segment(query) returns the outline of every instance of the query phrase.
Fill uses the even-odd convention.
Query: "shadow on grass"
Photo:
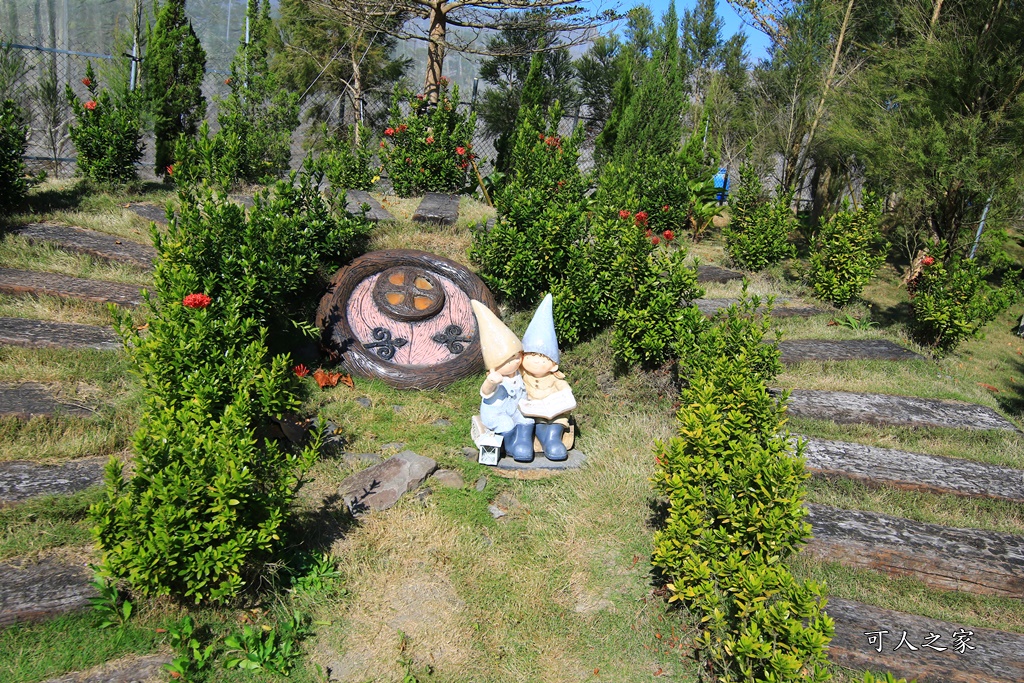
[[[1020,419],[1024,416],[1024,385],[1014,383],[1007,389],[994,396],[1001,410],[1011,416]],[[1010,375],[1019,377],[1024,376],[1024,360],[1014,358],[1007,361],[1014,367]]]
[[[79,207],[84,197],[94,190],[87,182],[78,182],[65,187],[46,188],[31,194],[26,199],[23,206],[24,210],[29,213],[40,214],[63,210],[70,210]]]
[[[913,310],[909,302],[904,301],[890,306],[880,306],[874,303],[869,302],[870,314],[869,319],[877,323],[882,328],[888,328],[902,323],[907,324],[913,317]]]

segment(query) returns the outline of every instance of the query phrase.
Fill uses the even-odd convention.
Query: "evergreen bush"
[[[156,13],[155,25],[147,32],[147,49],[141,64],[143,93],[154,118],[155,148],[155,170],[158,176],[166,176],[175,162],[175,146],[180,136],[194,136],[205,116],[207,103],[201,89],[205,71],[206,55],[192,26],[185,13],[186,0],[167,0]]]
[[[845,208],[829,218],[820,228],[813,243],[808,278],[818,297],[836,306],[844,306],[859,295],[884,260],[887,246],[881,236],[880,227],[882,209],[880,199],[866,192],[861,208],[852,210]]]
[[[795,255],[795,249],[789,242],[789,234],[793,225],[793,215],[790,209],[792,194],[784,193],[773,199],[767,198],[759,176],[751,164],[743,164],[740,169],[740,186],[730,203],[731,215],[729,224],[723,231],[726,241],[726,248],[731,257],[739,266],[752,271],[760,271],[786,258]]]
[[[349,126],[345,135],[328,134],[325,128],[320,155],[309,163],[311,170],[324,174],[337,195],[347,190],[370,190],[379,178],[378,169],[372,166],[373,150],[370,130],[358,123],[359,130],[358,143],[356,141],[355,126]]]
[[[69,127],[69,135],[77,151],[76,165],[78,174],[101,183],[125,183],[137,180],[136,163],[142,158],[143,149],[139,98],[135,93],[126,93],[115,98],[107,89],[101,89],[91,63],[87,62],[85,84],[91,97],[84,101],[80,101],[70,87],[66,85],[66,96],[77,122]]]
[[[914,315],[912,326],[914,334],[921,343],[932,346],[941,354],[949,353],[966,340],[983,336],[983,328],[1010,305],[1010,296],[1004,289],[991,286],[985,281],[992,271],[975,261],[953,254],[946,263],[931,257],[925,257],[921,273],[913,282],[916,290],[910,295]],[[943,242],[937,249],[941,253],[947,250]]]
[[[431,103],[421,95],[395,93],[390,113],[388,125],[379,144],[381,161],[396,194],[403,197],[415,196],[430,192],[452,193],[460,190],[465,184],[470,161],[477,157],[471,150],[476,121],[475,113],[463,114],[458,111],[458,86],[453,87],[449,96],[448,79],[442,79],[438,92],[438,102]],[[401,99],[407,100],[409,115],[402,114]]]
[[[714,681],[731,682],[766,680],[782,682],[830,680],[825,649],[834,632],[833,621],[823,612],[825,587],[793,578],[784,561],[810,536],[810,525],[804,521],[805,472],[800,442],[792,454],[784,415],[785,395],[779,402],[766,391],[764,362],[766,352],[778,364],[778,347],[760,343],[766,322],[755,323],[756,301],[747,301],[740,307],[732,307],[698,332],[702,344],[692,348],[686,360],[691,362],[677,415],[679,436],[655,445],[655,489],[668,500],[667,523],[656,533],[653,563],[668,580],[669,601],[683,603],[700,625],[696,640],[698,656]],[[738,346],[729,340],[744,339]]]
[[[8,99],[0,102],[0,214],[9,212],[23,200],[28,190],[28,183],[23,158],[27,144],[28,126],[24,120],[21,108],[13,101]]]

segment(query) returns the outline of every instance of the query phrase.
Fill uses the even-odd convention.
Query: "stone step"
[[[1022,599],[1024,595],[1024,536],[974,529],[963,529],[931,524],[870,512],[840,509],[816,504],[807,504],[813,537],[804,551],[825,560],[899,576],[911,576],[934,588]]]
[[[943,621],[875,607],[843,598],[829,597],[826,612],[835,622],[835,634],[828,648],[829,659],[835,664],[858,670],[869,670],[877,673],[892,672],[897,678],[916,679],[918,683],[1019,683],[1024,680],[1024,635]],[[907,642],[901,644],[905,631]]]
[[[168,225],[168,222],[165,208],[152,203],[133,202],[124,207],[146,220],[154,222],[162,226]]]
[[[112,328],[72,323],[62,323],[31,319],[0,317],[0,345],[8,345],[35,348],[90,348],[102,350],[121,350],[122,343]]]
[[[901,489],[964,496],[994,498],[1024,503],[1024,470],[964,460],[842,442],[802,437],[807,443],[804,451],[807,469],[816,474],[827,476],[841,476],[874,485],[886,485]]]
[[[743,279],[744,273],[737,271],[716,266],[704,265],[700,265],[697,269],[697,283],[719,283],[723,284],[732,281]]]
[[[53,398],[47,385],[34,382],[26,382],[21,384],[0,383],[0,417],[15,417],[21,419],[29,419],[33,417],[50,416],[56,413],[61,413],[77,416],[85,416],[92,415],[93,411],[81,406],[62,403]]]
[[[131,655],[82,672],[69,673],[55,678],[48,679],[42,683],[161,683],[168,680],[168,673],[162,668],[173,660],[173,655],[166,652],[142,656]]]
[[[51,243],[62,249],[94,256],[112,261],[126,262],[144,268],[152,268],[156,254],[155,249],[151,246],[99,232],[82,228],[46,223],[33,223],[14,230],[14,233],[26,238],[32,242]]]
[[[457,221],[459,212],[459,195],[453,195],[428,192],[423,198],[412,218],[413,222],[432,223],[438,223],[444,225],[452,225]]]
[[[40,620],[89,606],[88,600],[96,594],[91,584],[93,573],[84,563],[72,564],[50,556],[39,561],[17,560],[0,563],[0,628],[17,622]]]
[[[782,363],[793,363],[811,361],[889,360],[922,360],[923,356],[902,347],[888,340],[881,339],[861,340],[836,340],[796,339],[779,342]]]
[[[771,315],[778,318],[787,317],[808,317],[826,313],[826,311],[811,306],[801,305],[788,306],[789,301],[781,298],[776,300]],[[710,317],[716,313],[727,308],[739,300],[732,298],[701,298],[691,302],[705,315]]]
[[[20,502],[43,495],[65,495],[75,493],[103,482],[104,468],[109,458],[102,456],[78,459],[59,465],[43,465],[27,461],[14,461],[0,462],[0,507]]]
[[[991,408],[971,403],[882,394],[795,389],[789,393],[788,414],[792,417],[830,420],[838,423],[888,425],[902,425],[920,427],[937,427],[984,430],[1018,431],[1016,426]],[[772,393],[777,393],[781,390],[773,389]]]
[[[364,203],[369,205],[370,209],[366,214],[366,219],[371,222],[377,222],[394,221],[395,219],[387,210],[383,208],[379,202],[371,196],[368,192],[360,190],[348,190],[346,193],[346,211],[355,215],[361,215],[362,211],[361,207]]]
[[[45,295],[103,303],[112,303],[129,307],[139,306],[143,301],[140,287],[116,282],[79,278],[53,273],[0,268],[0,292],[11,294],[22,294]]]

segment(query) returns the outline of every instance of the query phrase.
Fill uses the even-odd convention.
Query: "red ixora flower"
[[[670,211],[670,206],[666,204],[667,205],[663,205],[662,210],[663,212],[667,212]]]
[[[165,167],[166,172],[168,176],[173,176],[173,164]]]
[[[666,230],[663,232],[663,236],[665,240],[670,241],[674,240],[675,235],[673,231],[671,230]]]
[[[224,83],[226,84],[224,85],[230,85],[232,80],[229,76],[229,78],[225,79]]]
[[[379,146],[383,149],[386,145],[385,141],[383,140],[381,140]]]
[[[934,257],[930,256],[927,256],[923,258],[921,262],[923,266],[928,266],[932,265],[935,261]]]
[[[389,127],[384,130],[385,135],[389,136],[393,136],[395,133],[395,129],[390,127]]]
[[[631,215],[632,214],[628,211],[623,209],[619,211],[619,218],[622,219],[628,219]]]
[[[657,246],[660,242],[660,241],[659,237],[655,236],[654,235],[651,239],[651,244]]]
[[[646,211],[640,211],[635,214],[634,220],[637,226],[646,226],[649,217]]]
[[[408,128],[409,127],[405,124],[400,124],[397,128],[397,133],[405,132]]]
[[[428,136],[425,141],[427,145],[432,144],[433,144],[434,140],[433,136]]]
[[[91,111],[96,109],[97,103],[93,100],[89,100],[83,104],[84,108]]]
[[[81,82],[87,87],[90,87],[92,84],[92,80],[87,77],[83,78]]]
[[[294,373],[301,378],[308,376],[310,372],[308,368],[304,364],[299,364],[293,368]]]
[[[457,155],[461,156],[465,154],[466,152],[466,148],[461,146],[460,146],[456,148],[456,151]]]
[[[182,302],[185,307],[196,309],[204,308],[208,306],[212,301],[210,297],[203,293],[194,293],[185,296]]]

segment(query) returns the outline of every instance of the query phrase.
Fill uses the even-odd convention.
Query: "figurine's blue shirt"
[[[502,382],[490,396],[482,396],[480,411],[481,422],[489,429],[500,435],[511,430],[518,424],[534,424],[533,418],[523,416],[518,409],[518,404],[526,395],[525,387],[521,377],[518,373],[510,378],[504,378]]]

